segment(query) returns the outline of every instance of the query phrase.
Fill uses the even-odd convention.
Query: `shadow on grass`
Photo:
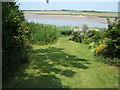
[[[13,81],[14,85],[13,83],[11,87],[18,88],[60,88],[65,87],[61,84],[61,80],[54,75],[44,75],[36,76],[30,75],[26,75],[25,77],[20,79],[20,78],[15,81]]]
[[[45,49],[34,50],[32,53],[32,56],[33,64],[29,67],[27,72],[21,73],[20,72],[19,77],[16,77],[14,81],[13,79],[10,87],[21,88],[61,88],[63,87],[68,88],[67,86],[63,86],[60,78],[56,77],[56,74],[58,74],[62,76],[69,77],[69,78],[73,76],[76,72],[70,69],[61,69],[64,67],[65,68],[70,67],[68,68],[84,69],[88,69],[88,67],[81,63],[84,62],[88,63],[88,60],[84,59],[78,58],[74,55],[66,54],[68,53],[63,52],[64,49],[52,47]],[[61,66],[62,68],[60,68]]]

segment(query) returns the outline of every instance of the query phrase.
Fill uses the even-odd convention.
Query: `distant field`
[[[72,11],[74,12],[70,11],[24,11],[24,13],[36,14],[47,15],[78,15],[91,16],[96,16],[105,18],[109,17],[110,18],[114,18],[118,16],[118,14],[116,13],[108,13],[102,12],[104,13],[100,12],[102,13],[88,12],[76,12]]]

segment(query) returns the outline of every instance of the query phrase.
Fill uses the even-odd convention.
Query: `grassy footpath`
[[[118,68],[109,68],[110,66],[105,64],[101,62],[97,62],[96,59],[96,57],[89,50],[87,45],[82,44],[71,41],[68,41],[68,37],[61,37],[57,43],[53,45],[35,45],[33,46],[33,50],[31,58],[31,62],[28,67],[24,71],[18,72],[15,78],[11,79],[11,84],[9,84],[9,87],[22,88],[57,88],[61,87],[62,88],[66,87],[71,88],[117,88],[118,82]]]

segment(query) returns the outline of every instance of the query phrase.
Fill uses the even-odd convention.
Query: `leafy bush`
[[[57,28],[57,30],[62,34],[60,35],[65,35],[70,36],[68,35],[72,34],[71,26],[60,26],[55,28]]]
[[[95,52],[96,48],[96,46],[95,42],[93,42],[89,44],[89,50],[90,48],[92,52]]]
[[[108,57],[113,58],[115,57],[120,58],[120,54],[119,56],[120,50],[120,23],[116,22],[112,23],[111,22],[108,26],[108,30],[106,30],[107,38],[105,38],[103,39],[103,43],[107,44],[108,46],[106,50],[103,55],[104,56]]]
[[[108,28],[106,31],[106,36],[102,41],[102,43],[108,45],[104,47],[106,48],[103,50],[104,46],[102,49],[102,46],[100,50],[100,48],[96,48],[96,51],[99,52],[102,57],[105,57],[104,62],[107,63],[112,64],[110,65],[120,66],[120,53],[119,55],[120,51],[120,25],[119,21],[117,22],[115,22],[109,23]]]
[[[73,32],[71,31],[62,31],[61,34],[63,35],[67,35],[68,36]]]
[[[51,25],[47,25],[35,23],[29,23],[30,30],[30,34],[31,42],[35,44],[41,44],[42,45],[47,44],[51,43],[50,44],[54,43],[58,40],[59,34],[59,32],[57,31],[55,26]]]
[[[74,32],[73,32],[69,38],[69,40],[72,40],[76,42],[82,43],[81,38],[82,40],[82,36],[80,34],[82,33],[80,31],[76,31]]]
[[[12,75],[10,74],[12,73],[20,67],[21,67],[21,65],[26,63],[26,61],[27,63],[29,59],[30,45],[30,44],[28,36],[29,29],[26,22],[25,21],[23,13],[18,9],[20,7],[18,6],[17,6],[15,2],[4,2],[2,5],[2,31],[3,29],[2,36],[2,58],[3,62],[2,66],[3,70],[3,74],[4,80],[8,76]]]
[[[113,57],[117,57],[120,58],[119,52],[120,53],[120,22],[115,22],[115,23],[112,23],[108,25],[107,36],[109,38],[109,41],[110,43],[107,44],[110,46],[108,48],[109,50],[112,50],[112,51],[109,51],[107,53]],[[111,42],[110,41],[111,41]]]

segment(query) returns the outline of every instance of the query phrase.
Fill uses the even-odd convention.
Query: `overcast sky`
[[[120,0],[48,0],[51,2],[119,2]],[[16,0],[19,2],[45,2],[47,0]]]

